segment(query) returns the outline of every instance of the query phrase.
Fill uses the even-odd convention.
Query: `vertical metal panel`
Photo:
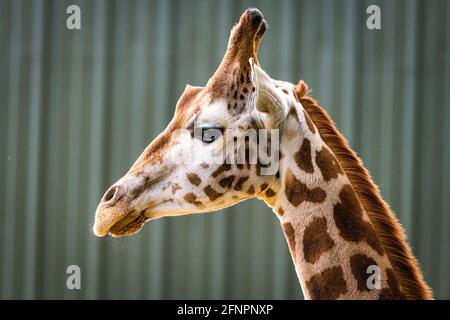
[[[24,237],[25,246],[24,253],[23,262],[25,270],[23,276],[24,284],[23,291],[19,296],[27,299],[31,299],[35,297],[36,270],[37,266],[36,260],[38,255],[36,243],[37,239],[38,204],[39,188],[39,158],[40,138],[42,129],[41,122],[42,110],[41,99],[42,87],[40,81],[42,77],[42,59],[43,41],[44,7],[42,2],[33,2],[31,12],[36,13],[31,16],[32,25],[30,59],[30,87],[28,125],[28,152],[26,174],[28,179],[26,189],[26,198],[25,221],[27,221]]]
[[[413,217],[412,216],[413,211],[412,204],[413,200],[414,166],[414,126],[417,116],[415,99],[416,77],[417,66],[415,61],[417,57],[416,50],[417,42],[415,32],[410,32],[412,26],[417,26],[417,2],[413,1],[402,10],[404,14],[400,20],[404,20],[401,29],[404,39],[402,43],[403,51],[398,53],[402,57],[404,68],[400,79],[401,87],[399,97],[402,101],[402,108],[400,120],[400,129],[398,133],[404,139],[400,145],[400,159],[402,164],[400,168],[400,184],[396,187],[401,189],[397,192],[400,199],[399,207],[397,211],[399,216],[402,220],[405,229],[408,233],[412,232]]]
[[[444,214],[440,214],[441,224],[441,233],[442,239],[438,239],[441,243],[441,248],[439,252],[440,256],[439,263],[440,270],[438,279],[441,284],[436,290],[437,295],[442,298],[449,297],[450,287],[450,276],[448,271],[450,263],[450,235],[448,231],[450,228],[450,214],[445,214],[450,206],[450,197],[447,196],[450,194],[450,179],[446,178],[450,176],[450,145],[449,141],[450,133],[450,108],[448,107],[450,104],[450,91],[448,87],[445,91],[443,105],[445,106],[443,112],[443,133],[442,131],[443,141],[442,145],[443,147],[442,161],[441,174],[442,178],[441,183],[442,183],[440,196],[441,198],[441,209]],[[450,19],[446,19],[445,33],[444,37],[445,49],[443,53],[445,58],[450,51]],[[448,84],[448,79],[450,79],[450,60],[447,56],[443,66],[444,73],[443,76],[444,85]],[[450,2],[448,2],[444,13],[447,18],[450,14]]]
[[[11,36],[9,45],[5,46],[10,52],[9,89],[5,103],[7,107],[7,123],[6,142],[4,146],[7,151],[6,171],[3,180],[6,185],[5,198],[2,203],[4,207],[4,212],[12,212],[16,213],[17,198],[17,175],[20,170],[18,167],[18,150],[19,146],[17,140],[19,123],[20,97],[20,86],[21,64],[20,62],[22,41],[22,1],[17,1],[12,6],[10,13],[12,17]],[[9,214],[4,216],[3,223],[3,260],[2,289],[4,295],[14,296],[13,291],[14,286],[13,282],[15,274],[14,265],[14,247],[16,244],[15,240],[16,214]]]
[[[446,1],[358,1],[354,0],[256,1],[131,1],[22,1],[0,0],[0,229],[0,298],[302,298],[285,240],[276,218],[263,203],[252,200],[217,213],[164,219],[149,223],[137,237],[119,240],[94,238],[91,231],[95,207],[105,189],[123,175],[147,144],[162,131],[172,116],[175,104],[186,84],[203,85],[218,65],[225,50],[230,28],[245,8],[253,4],[263,11],[270,25],[260,50],[260,61],[272,77],[295,82],[302,78],[310,84],[314,96],[329,112],[356,151],[361,155],[384,195],[405,227],[411,244],[438,298],[450,298],[450,201],[450,18],[450,3]],[[78,4],[82,11],[82,31],[70,31],[65,28],[66,9],[69,4]],[[366,28],[366,7],[377,3],[382,9],[382,30],[371,31]],[[66,289],[66,266],[78,264],[82,271],[82,291]]]

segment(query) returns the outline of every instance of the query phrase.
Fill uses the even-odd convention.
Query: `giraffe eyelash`
[[[206,126],[204,127],[199,127],[194,129],[191,134],[193,138],[196,138],[206,143],[211,143],[215,141],[223,134],[225,130],[223,127]]]

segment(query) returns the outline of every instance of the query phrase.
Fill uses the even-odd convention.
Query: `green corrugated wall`
[[[96,206],[105,189],[125,173],[144,148],[167,124],[185,84],[203,85],[218,65],[225,50],[230,28],[245,8],[255,6],[262,10],[270,25],[260,49],[260,62],[272,77],[295,82],[302,77],[311,85],[313,94],[329,112],[366,164],[384,195],[406,228],[410,243],[437,298],[450,299],[450,1],[218,1],[40,1],[0,0],[0,298],[302,298],[287,246],[276,218],[261,202],[250,201],[217,213],[163,219],[149,223],[139,235],[125,239],[97,239],[91,231]],[[65,28],[66,9],[71,3],[81,6],[82,30],[70,31]],[[381,7],[382,29],[373,31],[366,29],[366,9],[372,3]],[[82,274],[82,290],[66,289],[66,266],[79,264]]]

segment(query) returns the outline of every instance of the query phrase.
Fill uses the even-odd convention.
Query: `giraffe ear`
[[[275,86],[272,79],[266,74],[264,70],[257,65],[251,57],[249,61],[251,68],[253,85],[254,83],[256,89],[255,104],[255,108],[266,127],[270,129],[275,128],[285,119],[288,112],[289,102],[286,95],[284,95],[280,89]]]

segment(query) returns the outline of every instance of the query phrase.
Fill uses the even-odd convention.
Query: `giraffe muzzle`
[[[140,172],[128,173],[107,190],[101,200],[96,210],[93,231],[96,236],[102,237],[108,234],[118,237],[131,235],[139,231],[145,222],[150,219],[151,210],[159,203],[163,202],[164,199],[158,202],[153,200],[149,200],[148,193],[152,191],[152,188],[163,180],[169,171],[165,170],[156,170],[145,173]]]
[[[110,211],[106,210],[101,211],[97,210],[95,222],[93,230],[95,235],[99,237],[103,237],[109,234],[114,237],[119,237],[128,236],[137,233],[148,219],[145,214],[146,210],[140,210],[130,209],[125,211],[117,210]]]
[[[138,231],[140,226],[145,222],[144,209],[136,207],[132,201],[133,199],[130,195],[138,188],[130,186],[134,184],[135,179],[121,179],[107,190],[101,200],[97,208],[95,215],[95,221],[93,231],[96,236],[103,237],[109,233],[114,236],[122,236],[129,232],[133,234],[133,230]]]
[[[264,19],[264,17],[262,13],[259,9],[255,8],[248,8],[243,14],[243,18],[245,18],[246,17],[249,21],[252,27],[258,27],[262,22],[264,25],[264,27],[266,27],[266,23]]]

